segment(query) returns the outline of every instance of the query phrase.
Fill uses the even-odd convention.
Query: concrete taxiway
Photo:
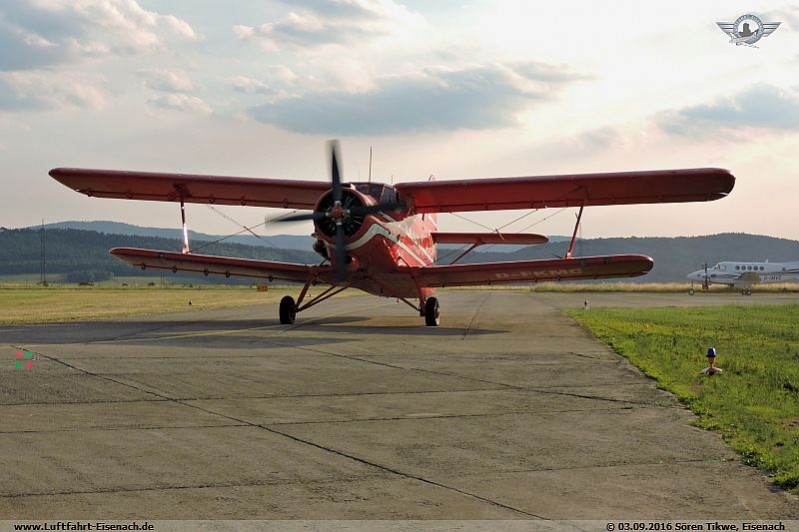
[[[559,311],[561,306],[635,306],[797,302],[796,295],[578,294],[540,294],[500,291],[453,291],[442,294],[442,327],[428,329],[405,305],[368,296],[334,300],[300,315],[295,326],[279,326],[274,305],[97,322],[0,328],[0,438],[0,519],[146,518],[151,519],[577,519],[691,518],[776,519],[799,516],[798,498],[774,487],[764,474],[744,465],[716,434],[692,428],[693,415]],[[34,352],[32,368],[15,369],[13,359],[18,347]]]

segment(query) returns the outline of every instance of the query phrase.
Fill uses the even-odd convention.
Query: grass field
[[[283,295],[290,294],[297,298],[299,287],[270,286],[268,292],[258,292],[253,287],[124,287],[79,287],[74,286],[38,287],[0,286],[0,324],[36,323],[109,318],[217,308],[278,302]],[[320,290],[311,290],[314,294]]]
[[[519,284],[483,286],[477,287],[458,287],[457,290],[523,290],[542,293],[606,293],[629,292],[654,293],[687,293],[691,287],[690,283],[640,283],[586,282],[582,283],[576,282],[544,282],[532,284]],[[799,293],[799,284],[793,283],[758,284],[752,288],[752,293]],[[709,288],[709,293],[739,293],[739,290],[733,290],[728,286],[714,285]],[[697,294],[702,292],[700,285],[695,285],[694,288]]]
[[[776,483],[799,493],[799,305],[785,306],[738,306],[648,309],[592,309],[588,311],[567,310],[568,314],[578,320],[596,336],[656,380],[660,387],[674,394],[698,415],[697,426],[720,431],[728,443],[743,456],[744,461],[773,475]],[[699,373],[706,365],[705,354],[711,345],[718,350],[717,365],[725,370],[722,374],[708,377]]]

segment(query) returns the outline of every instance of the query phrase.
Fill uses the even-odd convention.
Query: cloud
[[[152,106],[164,109],[186,112],[209,113],[213,112],[208,104],[198,97],[182,94],[170,94],[152,97],[147,101]]]
[[[295,8],[300,7],[308,10],[326,18],[371,21],[379,21],[391,19],[399,19],[411,16],[406,7],[391,0],[292,0],[285,3]]]
[[[765,129],[779,131],[799,131],[799,96],[794,92],[784,90],[769,85],[757,84],[733,96],[713,103],[694,106],[661,115],[657,123],[664,132],[678,135],[713,134],[723,129],[730,130]]]
[[[256,26],[236,25],[233,29],[236,36],[243,41],[253,42],[268,50],[277,50],[287,47],[306,48],[327,45],[340,45],[357,42],[362,44],[380,37],[391,35],[406,27],[418,27],[423,21],[421,16],[411,12],[403,6],[391,0],[302,0],[289,4],[294,8],[300,8],[299,12],[293,11],[281,20]]]
[[[768,12],[768,20],[764,20],[764,22],[781,22],[789,27],[790,29],[795,30],[799,29],[799,5],[795,5],[793,6],[787,6],[782,9]]]
[[[580,73],[576,72],[569,67],[562,65],[556,65],[531,61],[513,63],[511,66],[518,74],[528,79],[546,83],[561,83],[573,81],[594,79],[594,75]]]
[[[159,52],[166,49],[166,40],[173,38],[194,41],[202,38],[187,22],[172,15],[166,15],[144,9],[134,0],[32,0],[8,2],[0,8],[0,70],[29,70],[77,60],[88,57],[105,57],[111,55],[126,55]]]
[[[357,135],[464,129],[486,129],[512,126],[518,124],[518,115],[533,104],[551,99],[572,79],[578,79],[582,76],[569,76],[564,69],[560,80],[553,81],[551,76],[534,77],[535,73],[508,65],[488,65],[456,70],[434,69],[413,77],[379,79],[375,89],[363,92],[319,91],[296,97],[286,98],[250,109],[250,115],[258,121],[274,124],[289,131],[313,134]]]
[[[272,94],[276,92],[266,84],[260,81],[243,76],[236,76],[229,79],[229,81],[235,91],[243,93]]]
[[[193,91],[194,87],[191,81],[185,73],[177,71],[161,70],[147,70],[139,72],[139,76],[143,78],[146,86],[154,90],[168,92],[183,93]]]
[[[56,79],[50,73],[32,72],[8,72],[0,74],[0,109],[8,111],[35,110],[63,110],[86,109],[101,109],[105,107],[107,100],[105,93],[95,86],[98,82],[60,77]]]

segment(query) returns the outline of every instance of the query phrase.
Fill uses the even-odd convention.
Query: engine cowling
[[[369,205],[373,202],[368,202],[364,196],[352,189],[342,189],[342,197],[341,206],[344,212],[341,218],[342,226],[345,236],[349,237],[357,233],[363,225],[365,216],[357,216],[348,212],[352,207],[360,207]],[[336,229],[336,220],[329,216],[315,221],[315,225],[318,232],[328,237],[334,237]],[[319,212],[331,212],[334,206],[332,193],[326,193],[319,201],[316,206],[315,210]]]

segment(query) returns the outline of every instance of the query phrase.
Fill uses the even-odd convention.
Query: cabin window
[[[739,270],[739,266],[737,264],[735,267],[736,270]]]
[[[764,267],[762,266],[760,266],[760,271],[764,271]]]

